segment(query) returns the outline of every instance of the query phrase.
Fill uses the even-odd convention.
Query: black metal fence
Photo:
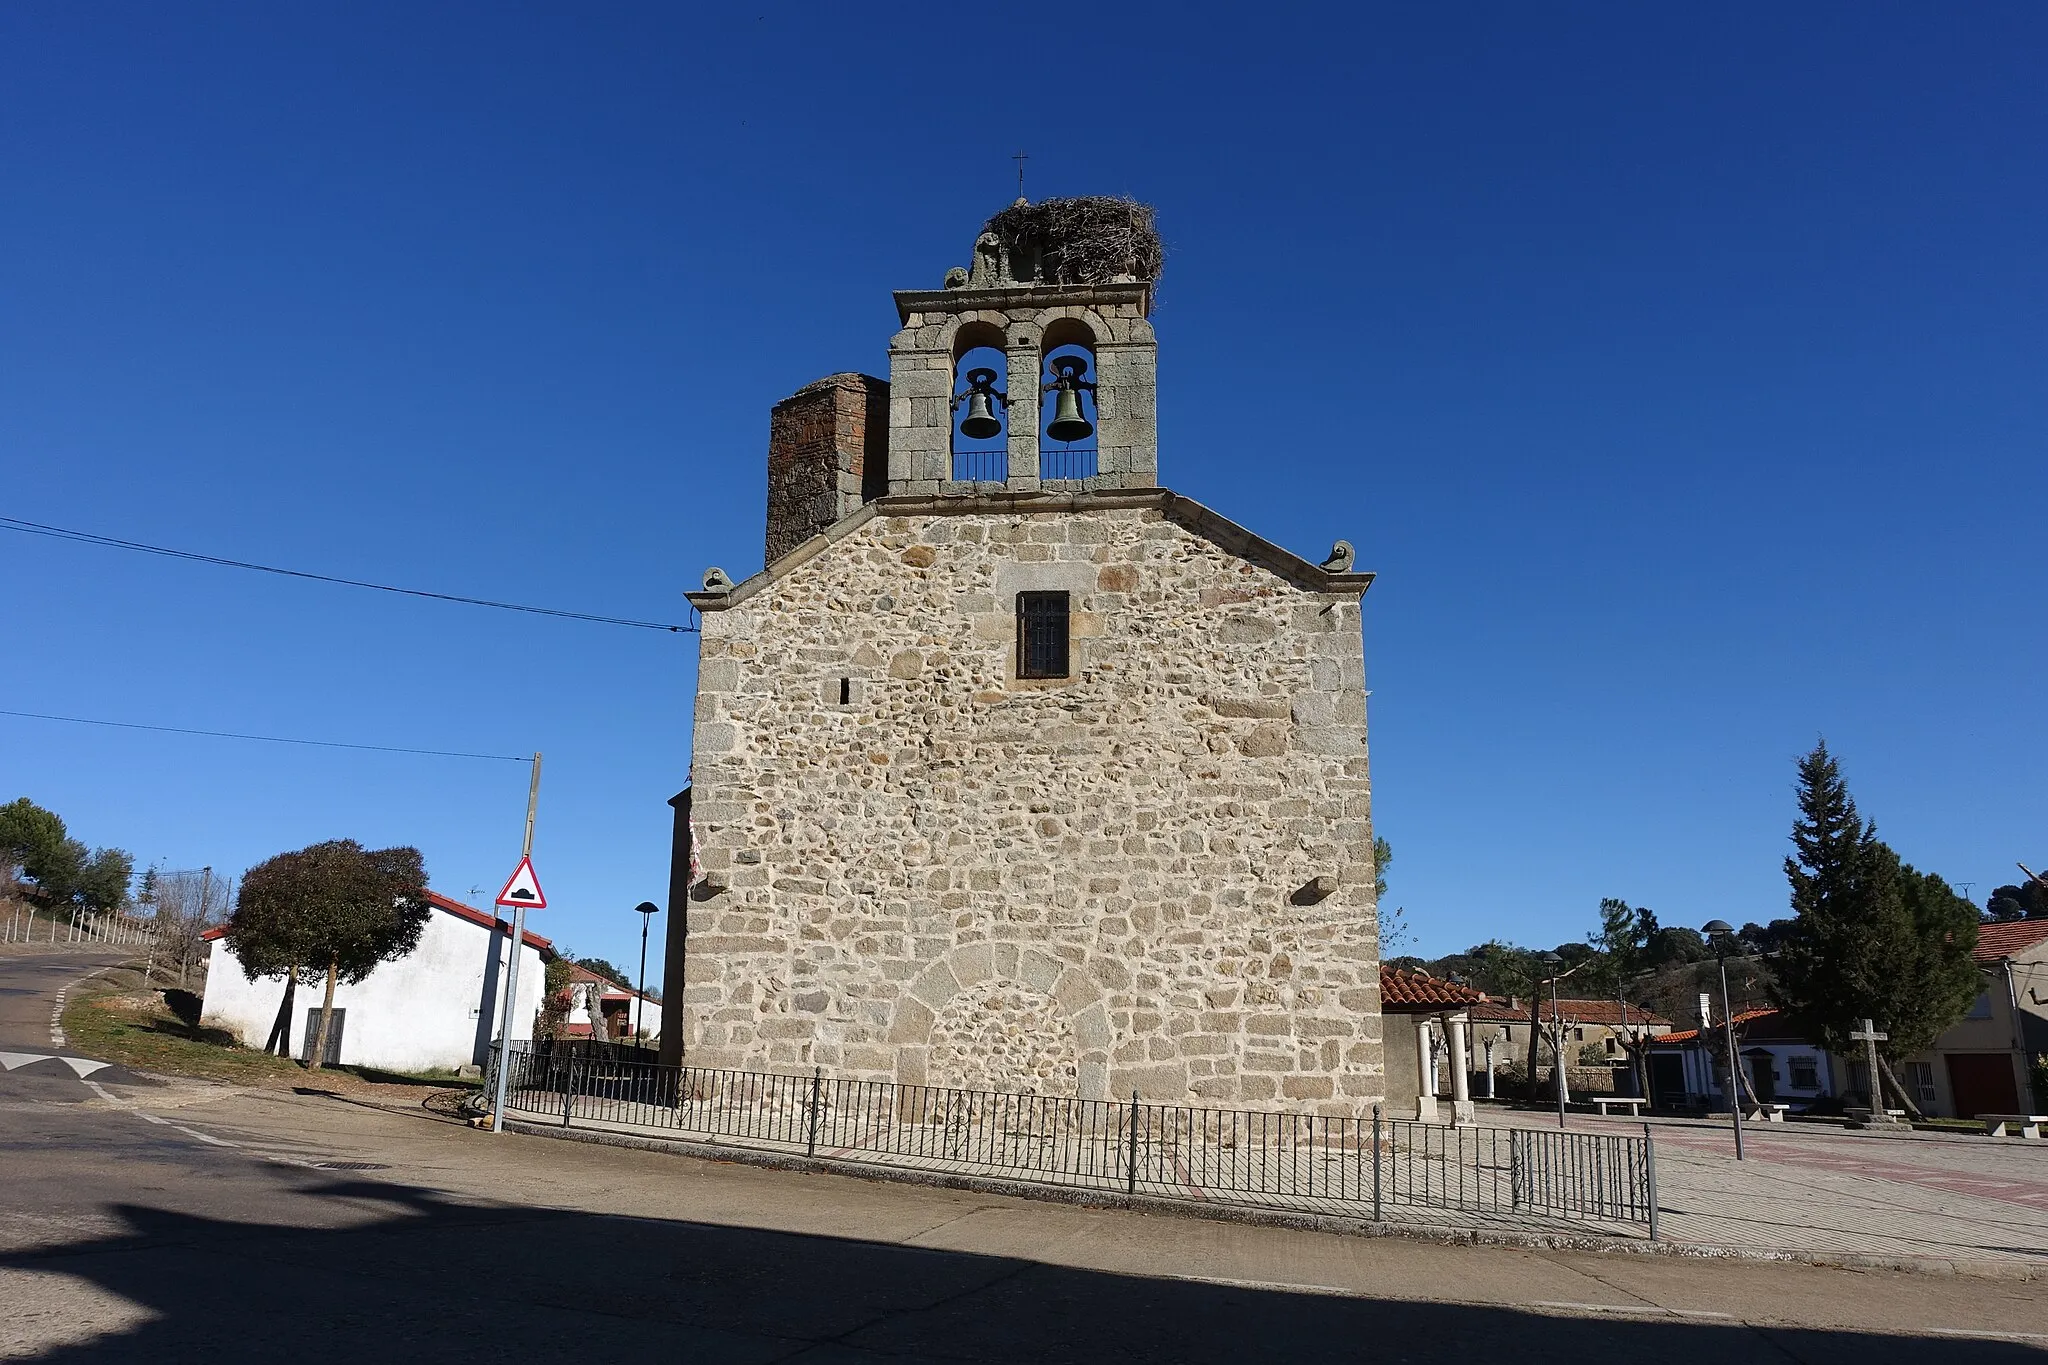
[[[507,1081],[506,1116],[685,1136],[901,1168],[996,1175],[1033,1182],[1289,1209],[1386,1217],[1390,1212],[1426,1210],[1539,1226],[1640,1225],[1657,1236],[1654,1152],[1647,1127],[1642,1136],[1512,1128],[1458,1127],[1385,1119],[1376,1107],[1371,1118],[1209,1109],[1130,1101],[1083,1100],[831,1078],[654,1065],[513,1044]]]

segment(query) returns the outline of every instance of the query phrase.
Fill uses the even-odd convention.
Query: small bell
[[[960,434],[971,439],[987,439],[999,435],[1003,427],[994,412],[994,405],[999,402],[1007,406],[1006,397],[992,388],[997,374],[993,369],[977,368],[966,374],[968,388],[953,399],[952,406],[957,408],[964,399],[967,405],[967,414],[960,422]]]
[[[1050,363],[1056,377],[1053,381],[1043,386],[1043,391],[1056,393],[1054,417],[1046,429],[1047,436],[1056,441],[1069,443],[1092,436],[1095,428],[1082,414],[1079,398],[1082,390],[1094,390],[1097,386],[1081,378],[1088,362],[1075,356],[1060,356]]]

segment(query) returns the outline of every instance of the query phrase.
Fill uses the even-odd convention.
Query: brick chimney
[[[889,382],[859,373],[839,373],[814,382],[772,408],[769,447],[765,563],[771,564],[887,489]]]

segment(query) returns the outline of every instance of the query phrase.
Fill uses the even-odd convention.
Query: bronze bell
[[[960,422],[960,433],[971,439],[987,439],[998,435],[1002,429],[1001,421],[994,415],[994,403],[1007,401],[992,388],[997,375],[993,369],[977,368],[966,374],[968,389],[953,399],[956,407],[964,399],[967,405],[967,414]]]
[[[1082,390],[1093,390],[1097,386],[1081,378],[1088,362],[1077,357],[1063,355],[1050,362],[1056,378],[1042,389],[1056,394],[1054,415],[1046,430],[1047,437],[1066,444],[1093,435],[1095,427],[1082,416],[1079,398]]]

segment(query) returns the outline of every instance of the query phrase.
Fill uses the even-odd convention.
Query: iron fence
[[[1041,480],[1078,480],[1094,478],[1099,472],[1098,450],[1094,448],[1041,448],[1039,458],[1039,474]]]
[[[1641,1225],[1657,1236],[1654,1153],[1650,1136],[1444,1125],[1386,1119],[1376,1106],[1370,1118],[1197,1108],[1140,1101],[1086,1100],[834,1078],[660,1065],[514,1043],[507,1080],[506,1113],[562,1124],[679,1135],[901,1168],[995,1175],[1041,1183],[1379,1218],[1394,1212],[1423,1210],[1535,1226]]]
[[[952,479],[958,482],[1006,483],[1008,476],[1008,454],[1006,448],[990,450],[956,450],[951,455]]]

